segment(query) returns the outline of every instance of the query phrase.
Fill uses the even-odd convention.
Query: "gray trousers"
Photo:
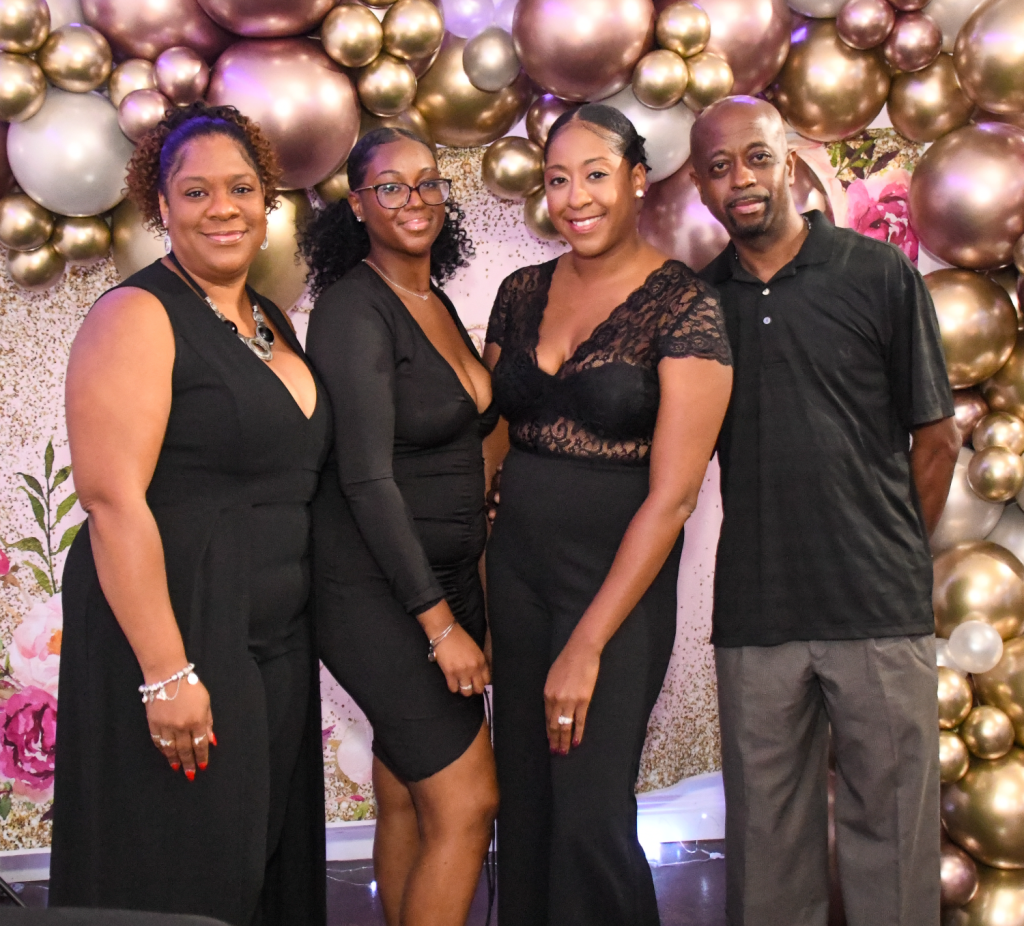
[[[938,926],[940,913],[940,842],[937,689],[934,636],[837,641],[793,642],[770,647],[715,648],[726,808],[727,917],[729,926],[826,926],[828,918],[827,773],[830,725],[836,764],[836,840],[840,881],[848,926]]]

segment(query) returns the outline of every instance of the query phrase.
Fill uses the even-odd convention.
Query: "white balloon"
[[[936,638],[936,663],[937,667],[946,667],[954,671],[963,676],[968,674],[962,667],[958,665],[949,653],[949,640],[942,638]]]
[[[995,527],[1003,513],[1004,505],[983,500],[974,493],[967,482],[967,469],[974,452],[963,447],[959,453],[947,501],[941,518],[930,538],[931,552],[936,554],[963,541],[984,539]]]
[[[11,124],[7,141],[8,160],[17,182],[24,192],[45,208],[64,216],[91,216],[110,210],[122,200],[127,164],[134,149],[119,127],[117,110],[108,99],[95,92],[73,93],[49,87],[43,107],[29,120]]]
[[[949,640],[948,653],[957,664],[969,673],[984,673],[995,667],[1001,658],[1003,650],[1003,642],[997,630],[986,622],[975,620],[967,620],[957,626],[950,635]]]
[[[358,720],[352,722],[342,735],[336,754],[337,763],[342,772],[353,782],[360,785],[370,782],[372,777],[372,734],[367,722]]]
[[[943,38],[942,50],[948,53],[953,52],[958,33],[966,21],[985,0],[931,0],[924,11],[940,28]]]
[[[495,11],[493,0],[442,0],[442,6],[446,29],[454,35],[461,38],[472,38],[491,25],[494,19]]]
[[[671,176],[686,162],[690,153],[690,129],[695,120],[695,115],[685,104],[680,103],[667,109],[655,110],[645,106],[635,98],[631,85],[627,85],[624,89],[600,102],[619,110],[631,121],[640,135],[644,138],[648,162],[651,168],[647,180],[653,183]]]
[[[70,23],[84,23],[80,0],[46,0],[50,13],[50,32]]]
[[[813,18],[836,18],[847,0],[788,0],[788,5],[790,9],[802,15]]]
[[[519,0],[499,0],[495,7],[494,20],[493,24],[511,34],[515,10]]]

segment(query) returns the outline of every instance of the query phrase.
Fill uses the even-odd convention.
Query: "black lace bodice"
[[[731,357],[722,311],[716,294],[683,263],[671,259],[657,269],[584,340],[554,376],[540,369],[535,361],[539,330],[557,260],[521,269],[506,278],[499,289],[488,325],[487,340],[503,348],[493,374],[495,403],[509,422],[511,444],[523,450],[640,465],[648,462],[659,402],[658,364],[662,358],[695,356],[731,365]]]

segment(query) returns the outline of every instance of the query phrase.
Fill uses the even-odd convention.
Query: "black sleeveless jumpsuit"
[[[310,505],[329,446],[331,422],[327,396],[319,385],[315,412],[308,420],[282,383],[176,274],[157,261],[121,284],[149,291],[163,303],[174,332],[173,400],[163,444],[147,497],[161,534],[171,599],[189,659],[209,691],[218,746],[212,749],[209,767],[192,782],[175,772],[152,744],[140,695],[141,669],[98,583],[87,525],[77,534],[64,571],[64,629],[60,677],[50,903],[54,906],[95,906],[207,915],[235,924],[317,924],[325,921],[324,802],[318,679],[308,601],[310,582]],[[264,312],[298,355],[303,353],[280,310],[261,298]]]

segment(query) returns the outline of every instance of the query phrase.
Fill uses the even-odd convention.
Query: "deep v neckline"
[[[648,288],[653,278],[664,270],[675,259],[669,258],[649,273],[640,285],[628,293],[624,300],[612,308],[608,315],[594,326],[586,338],[582,339],[552,374],[539,365],[537,353],[540,337],[540,329],[549,301],[550,289],[559,258],[555,258],[551,263],[551,270],[546,276],[546,282],[542,290],[538,289],[536,296],[538,303],[537,319],[533,334],[530,355],[534,365],[540,373],[551,379],[557,378],[568,365],[576,360],[581,351],[596,338],[604,327],[608,325],[623,311],[631,308],[635,299]]]

